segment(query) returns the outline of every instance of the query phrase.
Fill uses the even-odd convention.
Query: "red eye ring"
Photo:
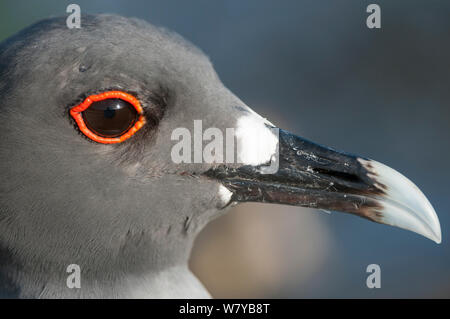
[[[135,134],[145,123],[145,117],[143,114],[143,109],[138,100],[133,96],[127,93],[120,91],[109,91],[87,97],[82,103],[70,109],[70,114],[77,124],[82,133],[95,142],[106,144],[111,144],[120,143],[126,140]],[[121,99],[131,104],[136,110],[139,115],[138,119],[130,129],[120,136],[111,138],[99,136],[90,130],[86,125],[81,112],[85,111],[92,103],[114,98],[115,99]]]

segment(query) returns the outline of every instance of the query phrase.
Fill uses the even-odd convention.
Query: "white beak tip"
[[[359,159],[359,162],[370,172],[369,177],[375,180],[377,186],[383,191],[383,195],[381,195],[376,198],[384,208],[381,210],[382,216],[379,222],[412,231],[424,236],[440,245],[442,239],[440,223],[437,215],[431,204],[418,187],[407,178],[397,171],[381,163],[371,160]]]

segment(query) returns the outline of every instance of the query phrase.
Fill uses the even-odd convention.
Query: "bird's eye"
[[[89,96],[80,104],[70,109],[70,114],[76,122],[81,132],[94,141],[105,144],[112,144],[122,142],[134,135],[145,123],[145,118],[143,114],[143,110],[138,100],[133,96],[127,93],[120,91],[110,91]]]

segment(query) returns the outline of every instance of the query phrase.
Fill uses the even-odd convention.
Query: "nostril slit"
[[[359,183],[363,182],[361,178],[358,176],[354,174],[343,172],[335,171],[327,169],[321,168],[313,168],[313,171],[320,174],[329,176],[333,177],[350,182],[355,183]]]

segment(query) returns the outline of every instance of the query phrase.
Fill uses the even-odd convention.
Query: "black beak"
[[[419,233],[439,243],[442,239],[439,221],[433,208],[426,198],[416,186],[400,173],[378,162],[334,150],[314,143],[279,129],[279,143],[278,170],[270,174],[263,173],[267,165],[234,167],[223,165],[209,170],[205,175],[218,180],[233,193],[231,201],[240,202],[262,202],[292,205],[351,213],[370,220],[403,228]]]

